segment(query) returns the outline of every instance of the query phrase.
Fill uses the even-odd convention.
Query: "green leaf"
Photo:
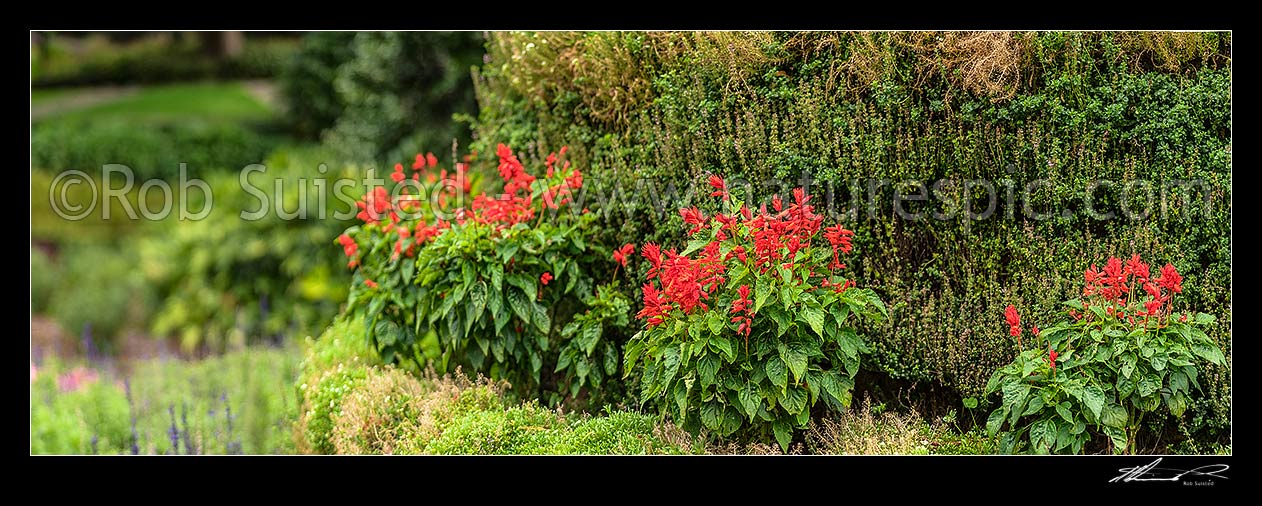
[[[717,402],[707,402],[702,406],[701,413],[701,420],[704,426],[712,431],[719,432],[723,419],[723,413],[724,409],[723,405]]]
[[[512,285],[521,289],[529,301],[534,301],[537,297],[537,289],[536,278],[526,274],[518,272],[508,275],[507,281]]]
[[[546,308],[542,305],[537,303],[533,303],[530,305],[533,312],[531,320],[542,333],[546,335],[550,332],[551,324],[551,319]]]
[[[665,369],[663,375],[660,379],[661,385],[668,385],[674,378],[679,368],[681,360],[678,347],[670,346],[665,349],[662,356]]]
[[[789,424],[778,419],[772,423],[772,427],[774,435],[783,452],[787,453],[789,450],[789,446],[792,440],[792,430]]]
[[[791,346],[786,351],[783,357],[785,362],[793,376],[795,383],[800,383],[803,376],[805,374],[808,363],[808,358],[807,354],[796,346]]]
[[[612,376],[617,372],[618,362],[618,356],[616,348],[611,344],[607,344],[606,347],[604,357],[604,371],[607,376]]]
[[[1210,344],[1194,344],[1192,347],[1192,351],[1197,355],[1214,364],[1221,366],[1225,366],[1225,359],[1221,351],[1217,346]]]
[[[674,388],[674,399],[681,415],[687,413],[688,399],[688,388],[685,382],[677,382]]]
[[[1074,423],[1073,416],[1069,408],[1070,404],[1067,402],[1062,402],[1055,407],[1058,415],[1068,423]]]
[[[1166,404],[1174,416],[1181,416],[1188,407],[1187,397],[1181,392],[1178,393],[1164,396]]]
[[[1186,375],[1181,372],[1175,372],[1170,375],[1169,380],[1171,391],[1176,393],[1189,391],[1188,379]]]
[[[823,336],[824,311],[820,307],[814,306],[806,306],[803,310],[801,314],[804,319],[810,326],[817,336]]]
[[[732,343],[727,337],[720,335],[716,335],[710,338],[709,343],[710,346],[717,351],[721,352],[730,361],[735,359],[735,351]]]
[[[1151,395],[1161,388],[1161,378],[1154,374],[1150,374],[1139,379],[1136,389],[1136,393],[1141,397],[1147,397]]]
[[[790,287],[785,286],[781,288],[780,293],[779,293],[783,308],[786,312],[790,312],[793,305],[793,296]]]
[[[1031,424],[1029,431],[1029,437],[1031,445],[1039,454],[1048,451],[1055,441],[1056,434],[1055,429],[1055,425],[1048,419],[1038,420]]]
[[[779,388],[783,393],[788,383],[788,370],[785,366],[784,362],[777,357],[772,356],[767,359],[765,366],[765,371],[772,384]]]
[[[1101,424],[1107,427],[1119,428],[1124,428],[1127,423],[1127,412],[1122,406],[1115,404],[1110,404],[1101,411],[1100,420]]]
[[[1093,385],[1089,385],[1083,389],[1083,394],[1081,400],[1098,419],[1101,415],[1101,411],[1105,405],[1106,399],[1104,392],[1097,386]]]
[[[716,375],[719,368],[719,360],[717,356],[708,352],[697,361],[697,366],[700,377],[702,389],[706,388],[716,383]]]
[[[991,412],[986,423],[986,428],[989,435],[993,437],[998,433],[1008,415],[1008,408],[1004,407],[1000,407]]]
[[[532,303],[531,299],[526,298],[520,290],[511,290],[507,291],[509,304],[515,314],[523,321],[529,323],[532,311]]]
[[[852,393],[853,381],[851,378],[841,376],[836,370],[831,370],[823,373],[820,377],[821,386],[826,393],[835,399],[844,406],[849,406]]]
[[[597,323],[585,323],[582,327],[578,335],[578,343],[586,355],[590,355],[594,350],[602,334],[603,329],[601,325]]]
[[[755,292],[754,310],[756,314],[762,307],[771,292],[772,284],[769,279],[763,279],[756,284]]]
[[[486,307],[488,302],[487,297],[487,287],[485,281],[479,281],[472,286],[470,293],[470,302],[472,306],[472,319],[480,318]]]
[[[1161,371],[1165,369],[1167,364],[1167,356],[1163,354],[1156,354],[1150,359],[1150,363],[1154,370]]]
[[[1205,313],[1197,313],[1193,321],[1198,324],[1209,324],[1215,322],[1215,318],[1213,315]]]
[[[759,405],[761,404],[762,397],[760,396],[756,386],[751,382],[745,384],[744,388],[738,391],[738,396],[745,414],[752,421],[757,414]]]
[[[718,311],[709,311],[706,316],[706,324],[712,334],[719,334],[723,329],[725,323],[724,318]]]
[[[808,392],[803,388],[795,386],[790,386],[784,391],[784,396],[780,398],[780,403],[788,413],[796,415],[806,408],[808,397]]]
[[[856,333],[851,328],[844,328],[837,332],[837,342],[844,356],[849,357],[858,357],[859,349],[861,343]]]
[[[1109,437],[1113,444],[1115,454],[1121,454],[1125,452],[1127,444],[1127,440],[1125,431],[1122,428],[1107,426],[1102,427],[1104,433]]]
[[[497,263],[495,263],[490,265],[490,272],[491,284],[496,292],[503,292],[504,265]]]

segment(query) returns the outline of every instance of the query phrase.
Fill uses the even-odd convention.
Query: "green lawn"
[[[32,105],[47,103],[62,99],[79,94],[85,93],[85,89],[75,88],[54,88],[52,89],[33,89],[31,92],[31,101]]]
[[[71,110],[52,117],[48,121],[73,121],[124,120],[131,122],[164,122],[186,119],[195,119],[218,122],[245,122],[265,120],[272,116],[273,111],[255,97],[240,83],[226,83],[204,82],[147,87],[133,94],[100,104],[80,109]],[[66,98],[76,93],[92,93],[90,89],[54,90],[36,90],[32,92],[32,103],[45,103]]]

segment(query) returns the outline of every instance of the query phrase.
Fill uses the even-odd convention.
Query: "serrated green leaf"
[[[808,394],[806,390],[800,387],[790,385],[784,392],[784,395],[779,400],[781,404],[789,414],[797,414],[806,408]]]
[[[509,305],[518,318],[524,322],[529,323],[531,319],[532,309],[533,302],[529,299],[519,290],[510,290],[507,292]]]
[[[707,353],[698,360],[697,365],[702,388],[704,389],[716,383],[716,375],[719,368],[719,360],[717,356],[711,353]]]
[[[772,422],[772,427],[774,435],[783,452],[787,453],[789,450],[789,446],[792,440],[792,430],[789,424],[778,419]]]
[[[1008,415],[1008,408],[1004,407],[1000,407],[991,412],[986,423],[986,428],[989,435],[993,437],[998,433]]]
[[[788,370],[784,363],[780,358],[774,356],[768,358],[765,365],[765,371],[772,384],[780,389],[780,391],[784,391],[788,383]]]
[[[823,336],[824,311],[820,308],[821,307],[808,305],[802,310],[801,315],[818,337],[819,336]]]
[[[724,316],[717,311],[709,311],[706,316],[705,320],[708,328],[712,334],[719,334],[723,329],[725,322]]]
[[[804,351],[795,346],[792,346],[787,349],[783,358],[793,377],[795,383],[800,383],[803,376],[805,374],[808,363],[808,356]]]
[[[765,279],[759,282],[755,288],[755,293],[754,310],[756,314],[762,307],[772,290],[772,283],[768,280]]]
[[[1116,404],[1109,404],[1102,409],[1100,417],[1100,423],[1107,427],[1119,428],[1124,428],[1127,423],[1127,414],[1125,408]]]

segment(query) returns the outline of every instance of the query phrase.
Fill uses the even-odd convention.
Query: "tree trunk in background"
[[[242,31],[222,31],[220,32],[198,32],[198,36],[200,40],[202,49],[204,52],[217,58],[229,58],[239,56],[243,50],[245,41]]]

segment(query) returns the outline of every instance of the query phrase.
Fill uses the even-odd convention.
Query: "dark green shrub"
[[[481,35],[475,32],[365,32],[357,34],[351,45],[354,56],[338,68],[334,87],[344,108],[335,125],[325,133],[325,140],[351,160],[380,162],[408,158],[433,146],[450,146],[454,138],[465,144],[469,136],[468,127],[453,121],[453,115],[474,115],[476,110],[469,70],[480,62],[483,54]],[[306,97],[291,97],[291,100],[306,100]]]
[[[288,60],[279,77],[279,91],[286,107],[285,118],[297,135],[310,139],[318,139],[323,131],[334,125],[343,112],[345,105],[334,84],[340,67],[354,56],[352,43],[356,36],[356,32],[313,32],[304,36],[295,56]]]

